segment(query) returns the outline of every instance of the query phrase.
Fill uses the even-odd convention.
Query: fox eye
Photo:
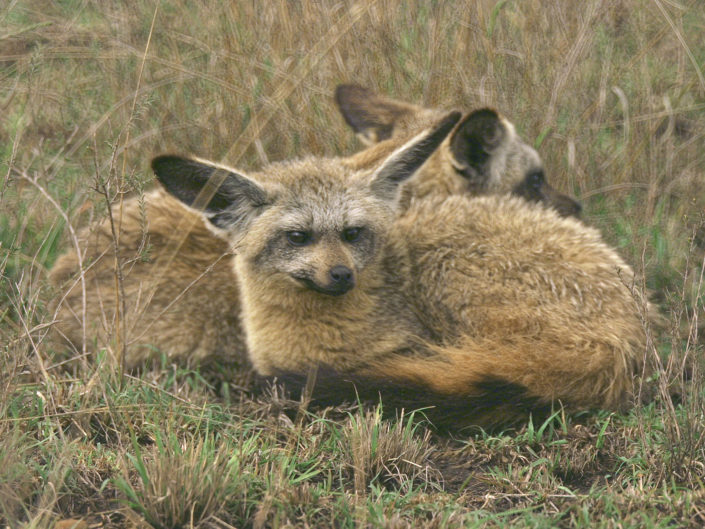
[[[295,246],[302,246],[306,245],[311,242],[311,235],[309,232],[299,231],[286,231],[286,237],[289,243]]]
[[[528,175],[526,181],[529,187],[538,190],[543,184],[544,180],[544,176],[543,171],[538,170],[533,172]]]
[[[344,229],[342,233],[342,237],[344,241],[349,243],[353,243],[359,240],[363,229],[364,228],[354,227],[352,228],[348,228]]]

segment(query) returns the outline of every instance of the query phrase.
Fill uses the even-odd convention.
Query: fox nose
[[[330,269],[329,275],[333,283],[337,285],[344,285],[349,284],[353,282],[353,274],[352,270],[345,266],[341,265],[337,265]]]

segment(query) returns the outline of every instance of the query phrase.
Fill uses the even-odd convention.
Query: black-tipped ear
[[[459,120],[462,115],[458,112],[451,112],[443,118],[431,129],[420,134],[408,142],[389,156],[373,176],[371,184],[372,189],[375,194],[386,200],[394,200],[397,196],[398,187],[403,182],[415,174],[418,170],[443,141]]]
[[[456,168],[463,173],[466,177],[475,179],[485,174],[486,167],[493,153],[502,143],[507,135],[507,131],[499,115],[495,110],[487,108],[471,112],[458,126],[450,139],[450,149],[456,163]]]
[[[222,229],[238,227],[260,207],[267,204],[267,195],[259,185],[244,175],[231,170],[188,158],[175,155],[162,155],[153,159],[151,165],[156,177],[168,192],[187,205],[203,211],[204,216],[216,226]]]
[[[380,96],[369,89],[356,84],[344,84],[337,87],[335,93],[335,99],[339,109],[346,122],[361,138],[368,145],[390,138],[399,119],[414,112],[416,107],[412,105]]]

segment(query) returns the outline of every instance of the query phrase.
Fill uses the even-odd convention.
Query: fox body
[[[472,195],[513,194],[532,202],[538,202],[553,208],[563,216],[578,216],[581,210],[580,203],[554,189],[547,181],[542,162],[537,152],[518,136],[512,123],[492,109],[487,108],[469,112],[439,148],[429,159],[423,170],[405,186],[402,207],[407,206],[411,198],[438,195],[468,194]],[[363,168],[379,162],[404,141],[431,125],[443,116],[444,111],[426,108],[382,96],[358,85],[340,85],[336,90],[336,101],[341,114],[368,148],[353,156],[347,162],[354,168]]]
[[[150,357],[163,353],[173,360],[199,363],[223,355],[236,367],[246,363],[245,342],[239,319],[240,309],[239,294],[228,245],[211,231],[201,217],[161,190],[154,190],[141,198],[133,197],[114,209],[113,216],[121,219],[118,229],[119,259],[124,264],[121,286],[117,281],[114,244],[110,220],[106,219],[80,231],[81,246],[85,249],[85,323],[79,261],[73,249],[60,257],[50,272],[50,281],[63,292],[56,305],[56,333],[80,351],[84,336],[94,345],[113,349],[124,330],[127,368],[137,367]],[[567,198],[556,200],[544,178],[542,165],[537,153],[517,136],[512,125],[493,110],[486,109],[467,115],[419,171],[415,178],[404,187],[398,210],[408,207],[413,196],[424,199],[456,193],[473,194],[510,194],[530,180],[541,195],[540,202],[561,209],[561,204],[575,204],[572,208],[563,207],[565,214],[577,214],[580,205]],[[382,141],[349,158],[341,158],[338,164],[351,172],[372,170],[411,136],[434,123],[443,113],[377,96],[359,87],[344,84],[336,91],[336,99],[344,115],[371,138]],[[125,314],[120,318],[121,300],[125,303]]]
[[[119,232],[118,254],[123,276],[120,285],[117,280],[113,233],[109,218],[79,231],[79,245],[85,249],[83,280],[85,284],[85,334],[91,344],[115,350],[116,340],[122,337],[121,327],[127,340],[125,365],[132,369],[160,352],[196,363],[207,359],[220,352],[227,352],[229,362],[239,363],[245,361],[245,347],[239,319],[239,292],[232,270],[232,255],[227,243],[213,234],[202,218],[159,188],[144,195],[144,201],[134,198],[125,201],[121,215],[117,206],[112,213]],[[50,271],[50,280],[65,293],[56,303],[57,333],[79,350],[84,336],[83,299],[79,262],[75,251],[70,251],[60,257]],[[121,315],[120,299],[125,299],[125,313]]]
[[[571,409],[617,408],[628,402],[633,378],[641,366],[645,339],[637,304],[628,287],[634,276],[628,265],[602,241],[598,232],[573,219],[515,197],[455,197],[414,201],[400,213],[401,183],[416,173],[420,159],[430,156],[450,129],[457,113],[393,152],[378,169],[357,171],[336,160],[311,159],[274,165],[251,177],[200,161],[171,156],[155,158],[152,168],[167,190],[189,205],[215,172],[228,174],[203,213],[236,246],[235,268],[240,287],[249,356],[256,370],[263,375],[295,376],[321,365],[325,373],[323,385],[340,387],[350,380],[358,393],[368,390],[409,397],[412,406],[438,405],[441,420],[484,425],[509,422],[559,400]],[[452,406],[454,413],[445,413],[443,402]]]

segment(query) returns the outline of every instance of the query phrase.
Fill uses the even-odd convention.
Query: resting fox
[[[406,206],[411,197],[423,197],[434,195],[468,194],[472,195],[513,194],[553,208],[564,216],[579,216],[581,205],[571,198],[556,191],[546,180],[542,163],[538,153],[517,135],[513,125],[494,110],[485,108],[469,113],[456,128],[446,142],[432,155],[420,174],[405,186],[402,207]],[[369,148],[351,157],[348,162],[355,168],[369,167],[374,162],[379,162],[405,139],[430,126],[443,115],[443,111],[425,108],[381,96],[359,85],[339,85],[336,90],[335,97],[339,110],[347,122]]]
[[[377,392],[415,407],[433,405],[438,425],[480,424],[485,426],[510,422],[559,401],[572,410],[595,407],[618,408],[629,400],[633,379],[642,364],[645,338],[637,303],[627,285],[633,280],[632,270],[594,231],[576,220],[518,198],[505,196],[432,198],[411,202],[405,212],[399,212],[402,183],[410,179],[455,125],[460,116],[456,112],[394,151],[377,169],[354,170],[339,161],[313,158],[273,165],[251,176],[200,160],[168,155],[153,159],[152,168],[166,190],[190,206],[215,173],[226,178],[203,210],[204,217],[237,248],[234,264],[240,290],[248,353],[255,368],[261,375],[300,375],[319,365],[326,372],[322,385],[345,391],[350,380],[359,393]]]
[[[240,307],[238,289],[232,270],[230,247],[210,231],[198,215],[161,190],[155,190],[144,195],[145,213],[137,197],[123,202],[120,235],[120,259],[128,264],[123,267],[123,285],[126,313],[119,324],[126,331],[126,367],[134,368],[161,351],[173,359],[201,363],[222,352],[234,367],[246,363],[244,340],[239,322]],[[416,178],[405,189],[401,208],[408,207],[412,195],[425,198],[460,193],[526,194],[522,189],[534,189],[542,202],[567,214],[577,214],[581,208],[576,202],[552,190],[545,181],[539,155],[517,136],[512,125],[493,110],[485,109],[468,114],[420,170]],[[343,85],[336,90],[336,99],[346,119],[370,136],[371,123],[385,123],[390,138],[348,158],[340,158],[340,163],[357,170],[378,166],[385,157],[412,135],[433,123],[443,113],[383,98],[357,86]],[[113,348],[116,343],[118,297],[110,220],[105,220],[80,232],[81,244],[85,249],[84,261],[91,263],[84,276],[86,283],[86,336],[100,347]],[[50,272],[50,281],[63,292],[56,307],[56,331],[80,351],[84,334],[82,290],[78,278],[80,268],[75,250],[70,250],[58,259]],[[146,242],[150,250],[144,259],[140,250]]]

